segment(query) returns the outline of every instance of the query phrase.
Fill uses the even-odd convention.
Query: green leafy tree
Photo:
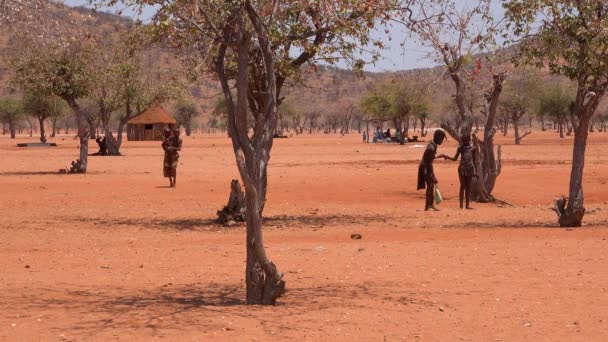
[[[94,77],[95,81],[90,96],[98,106],[98,111],[97,115],[103,128],[109,155],[120,155],[124,128],[129,120],[155,105],[161,104],[165,102],[179,99],[184,95],[186,87],[185,80],[181,75],[181,71],[165,66],[161,67],[159,60],[153,60],[150,56],[150,52],[154,51],[154,55],[162,55],[145,32],[146,28],[135,25],[131,29],[122,31],[123,37],[118,41],[107,41],[102,37],[97,37],[95,41],[96,58],[94,62],[95,68]],[[113,115],[118,115],[117,138],[113,136],[110,125]]]
[[[60,115],[62,108],[60,99],[52,95],[38,94],[30,93],[28,92],[23,95],[22,99],[24,112],[38,120],[40,131],[40,140],[43,144],[47,142],[46,133],[44,124],[46,120]]]
[[[570,106],[573,102],[575,98],[574,91],[559,83],[554,83],[546,86],[543,90],[539,92],[538,115],[540,117],[550,117],[557,123],[560,136],[560,138],[564,138],[564,125],[568,119]]]
[[[84,173],[87,169],[88,143],[90,131],[86,116],[78,101],[88,95],[91,87],[92,73],[90,69],[91,51],[90,41],[87,34],[80,36],[61,37],[57,39],[46,39],[45,37],[31,36],[24,37],[20,44],[12,51],[8,59],[13,75],[12,82],[24,92],[34,94],[43,94],[55,96],[64,100],[73,112],[76,118],[80,143],[80,154],[78,171]]]
[[[23,109],[21,105],[21,102],[13,98],[7,97],[5,98],[0,98],[0,118],[2,122],[8,124],[11,139],[15,139],[16,133],[16,126],[19,121],[23,116]]]
[[[531,129],[520,135],[520,121],[527,115],[532,115],[539,105],[538,95],[541,90],[539,82],[536,80],[539,75],[527,72],[517,77],[513,77],[505,84],[503,99],[499,106],[499,110],[500,116],[504,116],[506,120],[504,129],[507,129],[509,121],[513,125],[515,144],[519,145],[525,137],[531,134]]]
[[[575,133],[572,166],[569,189],[569,197],[558,200],[555,208],[558,215],[560,226],[573,227],[581,226],[585,211],[583,189],[583,178],[587,140],[591,120],[608,88],[608,12],[608,3],[604,1],[590,0],[571,1],[567,0],[510,0],[505,5],[507,10],[506,14],[512,28],[517,36],[522,37],[518,62],[549,69],[551,73],[565,76],[575,82],[577,87],[575,99],[570,107],[569,114]]]
[[[181,101],[176,105],[175,112],[175,118],[178,124],[185,127],[186,136],[190,136],[192,132],[192,120],[200,115],[200,111],[199,111],[194,103],[185,101]]]

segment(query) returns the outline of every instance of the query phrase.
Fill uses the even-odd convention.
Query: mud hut
[[[162,141],[163,137],[163,132],[165,128],[173,129],[176,125],[176,120],[161,106],[157,106],[149,109],[140,114],[128,121],[127,126],[127,139],[130,141]]]

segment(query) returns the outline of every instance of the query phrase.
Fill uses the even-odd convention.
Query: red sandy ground
[[[61,175],[54,173],[77,156],[77,142],[69,137],[56,138],[59,147],[48,149],[19,149],[6,137],[0,138],[0,210],[0,341],[98,340],[249,341],[281,340],[534,341],[608,341],[608,134],[591,134],[585,173],[586,227],[569,231],[556,227],[556,215],[549,209],[553,198],[568,191],[572,138],[561,140],[553,133],[536,132],[520,146],[513,146],[512,137],[502,138],[504,166],[494,194],[516,207],[477,204],[474,211],[458,210],[456,163],[437,161],[438,176],[445,199],[441,212],[423,213],[423,191],[415,192],[417,164],[423,150],[409,146],[362,144],[358,135],[306,135],[276,141],[269,171],[269,200],[266,207],[265,242],[268,254],[285,274],[288,290],[276,307],[244,306],[244,226],[224,228],[212,224],[216,211],[226,203],[230,179],[238,177],[229,140],[222,135],[185,137],[177,189],[169,189],[161,171],[162,155],[159,142],[125,142],[123,157],[91,157],[87,175]],[[440,152],[455,153],[454,142],[441,147]],[[361,233],[363,240],[351,240],[350,233]],[[21,136],[17,142],[35,141]]]

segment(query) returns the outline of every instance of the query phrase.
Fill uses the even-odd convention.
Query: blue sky
[[[384,71],[407,70],[434,66],[432,59],[428,57],[428,50],[414,39],[407,36],[403,28],[399,25],[394,25],[391,29],[390,35],[392,39],[390,41],[382,29],[374,32],[374,37],[381,40],[385,43],[386,49],[382,51],[382,58],[374,65],[370,65],[366,66],[365,70],[379,72]],[[63,0],[68,6],[86,6],[88,1],[86,0]],[[493,4],[493,12],[495,16],[502,16],[503,11],[499,0]],[[141,18],[144,21],[153,15],[154,10],[150,8],[144,11]],[[132,13],[123,13],[123,15],[129,15]],[[464,0],[465,2],[471,0]],[[405,43],[402,47],[403,41]]]

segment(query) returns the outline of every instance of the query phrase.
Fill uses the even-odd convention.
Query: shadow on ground
[[[367,282],[353,285],[330,283],[312,287],[290,288],[276,307],[244,305],[245,291],[244,284],[229,285],[216,283],[174,285],[170,283],[151,290],[136,290],[106,287],[77,289],[73,284],[62,284],[54,288],[35,289],[27,295],[13,290],[3,300],[0,307],[6,317],[12,319],[40,318],[52,311],[54,322],[42,334],[68,332],[75,338],[90,338],[100,334],[124,331],[140,336],[161,335],[171,331],[195,331],[199,332],[241,330],[244,322],[258,326],[266,333],[287,333],[294,329],[293,322],[308,322],[314,325],[319,310],[348,309],[364,309],[374,302],[389,303],[382,310],[391,312],[397,303],[408,305],[433,306],[440,305],[431,298],[439,298],[442,294],[427,292],[423,293],[403,292],[404,284],[379,284]],[[241,322],[241,326],[231,323],[236,321]],[[342,322],[347,326],[356,323]]]
[[[173,230],[184,231],[184,230],[199,231],[238,230],[244,228],[244,223],[238,224],[230,227],[226,227],[217,223],[214,219],[200,219],[192,218],[170,219],[126,218],[101,218],[79,217],[70,217],[65,220],[83,223],[89,225],[100,226],[108,228],[113,228],[117,226],[127,226],[140,227],[144,229]],[[340,214],[330,215],[322,215],[313,214],[309,215],[283,215],[271,216],[264,218],[264,227],[281,228],[303,227],[314,228],[321,228],[326,226],[382,223],[387,222],[388,218],[378,215],[373,216],[365,215],[344,215]]]

